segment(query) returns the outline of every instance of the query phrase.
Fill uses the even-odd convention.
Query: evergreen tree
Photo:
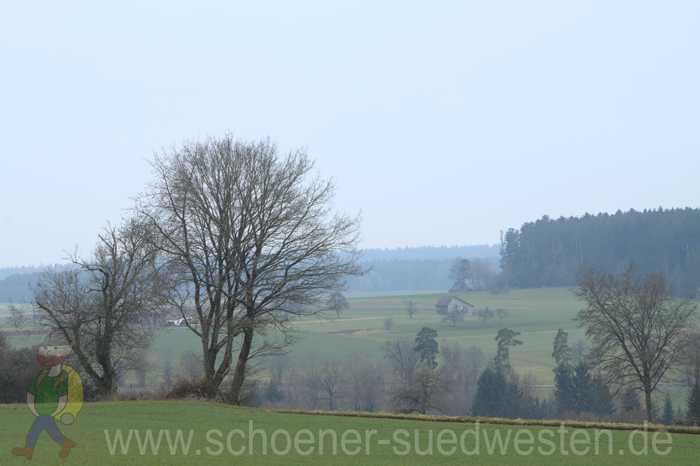
[[[438,334],[436,330],[428,327],[423,327],[418,333],[416,337],[414,350],[419,353],[421,362],[425,364],[432,369],[435,369],[438,365],[437,360],[437,356],[439,352],[439,346],[436,339]]]
[[[515,338],[520,335],[520,332],[515,331],[508,328],[504,328],[499,330],[495,339],[497,342],[497,351],[494,362],[496,370],[506,375],[511,372],[511,368],[509,354],[510,347],[521,345],[522,341]]]
[[[640,402],[638,390],[634,388],[629,388],[623,393],[622,400],[622,408],[624,412],[633,412],[641,410],[641,402]]]
[[[592,394],[591,395],[592,404],[591,409],[592,413],[602,417],[611,417],[615,412],[615,406],[613,397],[605,380],[601,377],[594,377],[592,381],[592,385],[590,389]]]
[[[665,398],[663,414],[662,423],[668,425],[673,424],[674,420],[674,412],[671,398],[668,393]]]
[[[579,363],[574,369],[572,383],[575,395],[574,403],[576,412],[592,412],[594,397],[594,388],[591,375],[588,366],[584,363]]]
[[[525,395],[515,376],[491,366],[484,370],[477,381],[477,390],[473,402],[472,413],[477,416],[516,417],[540,417],[540,412],[538,408],[539,403],[537,399]]]
[[[614,273],[634,263],[642,274],[664,271],[668,274],[674,294],[691,298],[697,296],[700,283],[700,209],[679,209],[618,212],[612,215],[606,213],[577,217],[553,219],[546,216],[533,222],[526,223],[519,229],[508,230],[503,237],[501,247],[501,260],[502,278],[509,286],[518,287],[569,286],[575,284],[577,276],[582,269],[592,269]]]
[[[506,409],[508,404],[505,399],[508,392],[509,392],[508,383],[503,373],[490,367],[485,369],[479,377],[477,383],[477,391],[473,402],[472,413],[477,416],[507,416]]]
[[[449,291],[455,293],[469,290],[472,286],[472,265],[470,260],[462,258],[457,258],[453,263],[450,269],[449,277],[453,282],[453,284]]]
[[[569,365],[571,362],[571,350],[568,344],[568,333],[559,327],[553,345],[553,350],[552,357],[554,358],[556,366],[565,365]]]
[[[576,395],[573,383],[572,370],[570,366],[563,365],[559,365],[554,369],[555,377],[555,397],[558,413],[561,415],[568,412],[576,412]]]
[[[693,387],[690,394],[688,401],[687,419],[689,424],[694,425],[700,425],[700,383],[696,383]]]

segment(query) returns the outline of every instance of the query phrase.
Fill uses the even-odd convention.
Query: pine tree
[[[615,412],[615,406],[613,397],[606,382],[602,377],[597,376],[592,379],[592,412],[597,415],[603,417],[611,417]]]
[[[436,339],[438,334],[436,330],[428,327],[423,327],[418,333],[416,337],[414,350],[420,354],[420,361],[428,365],[431,369],[435,369],[437,366],[437,356],[439,352],[439,346]]]
[[[575,368],[573,374],[572,383],[575,394],[575,412],[591,412],[593,407],[593,403],[595,395],[593,391],[595,387],[592,382],[592,378],[588,366],[584,363],[579,363]]]
[[[517,346],[524,343],[516,338],[521,333],[507,328],[503,328],[498,331],[496,338],[497,344],[497,353],[494,361],[496,370],[505,374],[509,374],[511,370],[509,355],[509,350],[511,346]]]
[[[505,404],[504,402],[507,391],[507,387],[508,383],[505,377],[501,372],[488,367],[481,374],[477,382],[477,391],[473,402],[472,413],[477,416],[502,416],[506,415],[504,408]]]
[[[568,344],[568,333],[562,329],[559,328],[555,337],[553,345],[553,351],[552,356],[554,359],[557,366],[565,365],[569,365],[571,362],[571,352],[570,348]]]
[[[663,414],[662,423],[668,425],[673,424],[674,418],[674,414],[672,402],[671,398],[668,393],[665,398]]]
[[[694,425],[700,425],[700,383],[696,383],[693,387],[690,394],[688,401],[688,406],[687,419],[689,424]]]
[[[554,369],[555,375],[555,397],[558,413],[561,415],[568,412],[575,412],[576,408],[576,404],[575,402],[576,396],[573,384],[572,375],[572,371],[569,366],[559,365]]]
[[[637,389],[631,388],[626,390],[623,394],[622,401],[622,405],[623,411],[628,412],[632,412],[641,410],[641,404]]]

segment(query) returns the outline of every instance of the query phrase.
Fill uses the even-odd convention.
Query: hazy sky
[[[698,205],[700,156],[700,1],[458,1],[262,1],[248,2],[168,1],[70,2],[4,1],[0,11],[0,265],[52,263],[77,246],[87,253],[103,223],[117,220],[149,179],[148,161],[154,151],[186,140],[230,131],[244,139],[270,137],[283,148],[306,147],[322,172],[337,182],[337,208],[350,213],[362,212],[363,247],[497,242],[500,230],[546,214],[555,216],[624,209]]]

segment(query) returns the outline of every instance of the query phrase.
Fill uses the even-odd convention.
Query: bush
[[[36,361],[36,348],[15,350],[10,348],[3,339],[0,343],[0,403],[18,403],[25,402],[27,391],[33,379],[39,372],[39,367]]]
[[[383,324],[384,330],[387,331],[391,331],[393,327],[393,319],[391,318],[385,318]]]
[[[186,379],[182,378],[175,381],[172,388],[166,393],[166,399],[206,398],[205,393],[204,385],[202,380]]]

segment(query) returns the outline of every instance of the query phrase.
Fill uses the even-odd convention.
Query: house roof
[[[437,307],[447,307],[452,300],[456,300],[462,303],[471,307],[475,307],[472,304],[458,297],[452,296],[445,296],[440,298],[436,304]]]

